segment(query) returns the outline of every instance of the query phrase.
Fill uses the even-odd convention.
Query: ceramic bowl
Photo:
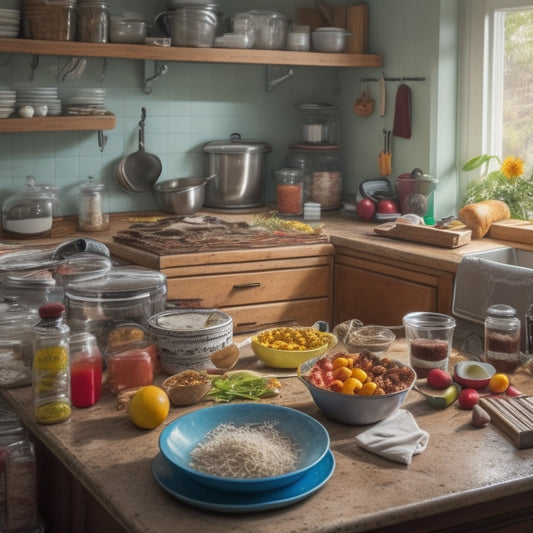
[[[206,309],[177,309],[164,311],[150,317],[148,321],[149,333],[156,343],[159,352],[161,368],[164,373],[173,374],[189,369],[196,370],[211,369],[215,368],[210,359],[210,354],[232,343],[233,339],[233,320],[229,315],[221,311]]]
[[[298,369],[298,376],[308,389],[317,407],[330,419],[349,425],[365,425],[375,423],[392,415],[398,410],[416,381],[416,375],[413,369],[400,361],[392,360],[395,365],[401,368],[409,368],[412,374],[412,378],[408,387],[399,391],[387,394],[367,396],[341,393],[318,387],[311,383],[308,378],[309,371],[321,357],[316,357],[302,364]],[[376,363],[381,359],[377,356],[373,356]]]
[[[354,352],[359,352],[367,350],[376,353],[382,353],[387,351],[394,340],[396,336],[390,329],[383,326],[375,325],[369,325],[363,326],[359,320],[349,320],[334,327],[333,332],[349,351]]]
[[[212,381],[206,373],[200,372],[193,370],[186,370],[169,377],[164,380],[161,385],[167,394],[172,404],[177,407],[182,406],[191,405],[201,400],[212,387]]]
[[[491,378],[496,372],[496,370],[494,366],[488,363],[467,360],[457,363],[454,368],[454,373],[453,377],[454,381],[464,387],[476,389],[481,389],[487,387]]]
[[[354,35],[342,28],[328,27],[321,27],[323,28],[318,28],[311,33],[312,44],[316,51],[321,52],[336,53],[343,52],[346,47],[348,36]]]
[[[331,333],[319,332],[325,342],[320,346],[305,350],[298,350],[278,349],[265,346],[261,344],[258,339],[258,335],[267,333],[276,330],[277,328],[269,330],[265,330],[252,337],[252,349],[257,358],[267,366],[275,368],[294,369],[304,362],[314,357],[322,355],[332,348],[337,344],[337,337]],[[283,328],[286,329],[312,329],[310,328]]]
[[[322,459],[328,451],[330,441],[328,432],[320,423],[310,416],[291,408],[269,404],[237,403],[204,408],[185,414],[169,424],[161,433],[159,443],[162,454],[184,475],[210,488],[227,492],[239,492],[243,493],[258,492],[277,489],[295,482]],[[279,476],[258,478],[223,478],[199,472],[190,466],[190,455],[199,443],[203,441],[208,433],[222,424],[230,424],[237,427],[250,424],[256,424],[271,423],[278,432],[291,439],[300,451],[296,467],[293,471]]]

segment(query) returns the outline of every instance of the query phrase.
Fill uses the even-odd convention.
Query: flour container
[[[218,175],[209,181],[206,187],[206,194],[204,205],[217,208],[249,208],[264,205],[265,197],[266,154],[272,151],[271,145],[267,142],[251,140],[242,140],[240,134],[232,134],[229,140],[222,140],[209,142],[202,148],[208,158],[207,164],[208,168],[206,175]]]

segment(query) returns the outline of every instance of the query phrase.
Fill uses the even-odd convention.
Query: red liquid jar
[[[70,367],[71,389],[71,400],[73,405],[77,407],[89,407],[95,404],[101,398],[102,383],[103,359],[95,337],[89,333],[84,332],[71,335],[70,340],[70,350],[71,362]]]

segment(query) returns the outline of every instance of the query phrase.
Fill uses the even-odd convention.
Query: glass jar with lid
[[[275,171],[276,185],[276,189],[277,211],[279,215],[297,216],[302,214],[303,186],[303,174],[300,169],[292,168],[283,168]]]
[[[321,205],[321,210],[333,210],[341,207],[342,199],[342,187],[343,183],[341,170],[342,156],[342,148],[337,145],[327,145],[315,146],[298,144],[290,146],[286,161],[288,167],[302,169],[304,182],[303,201],[306,202],[310,201]]]
[[[4,236],[16,238],[32,238],[45,237],[50,235],[52,227],[53,203],[53,195],[48,191],[42,189],[36,182],[34,176],[27,176],[25,186],[18,192],[6,199],[2,207],[2,224]]]
[[[78,41],[85,42],[92,42],[107,43],[109,40],[109,3],[104,1],[88,0],[80,0],[77,4],[77,26],[76,37]]]
[[[486,361],[494,366],[497,372],[510,373],[516,370],[520,363],[521,323],[514,308],[504,304],[495,304],[488,308],[485,323],[485,353]]]
[[[300,116],[302,131],[302,141],[307,144],[321,144],[334,145],[339,142],[337,138],[338,134],[337,129],[337,108],[331,104],[325,103],[310,103],[306,104],[297,104],[295,107]]]
[[[82,231],[94,232],[103,231],[109,228],[109,215],[108,200],[105,187],[103,184],[97,182],[94,177],[89,176],[87,182],[80,187],[79,200],[80,200],[79,211],[79,229]]]

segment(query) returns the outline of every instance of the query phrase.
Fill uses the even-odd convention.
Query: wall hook
[[[155,81],[168,72],[168,66],[159,62],[152,60],[144,60],[144,83],[143,92],[146,94],[150,94],[152,91],[152,86]]]
[[[97,134],[98,138],[98,145],[101,153],[102,152],[103,152],[108,139],[109,138],[105,135],[104,134],[103,130],[98,130]]]
[[[31,67],[31,72],[29,78],[30,81],[33,81],[35,77],[35,72],[39,65],[39,55],[34,54],[32,58]]]
[[[266,70],[266,92],[272,92],[274,88],[291,77],[294,73],[293,69],[286,66],[281,66],[267,65]]]

